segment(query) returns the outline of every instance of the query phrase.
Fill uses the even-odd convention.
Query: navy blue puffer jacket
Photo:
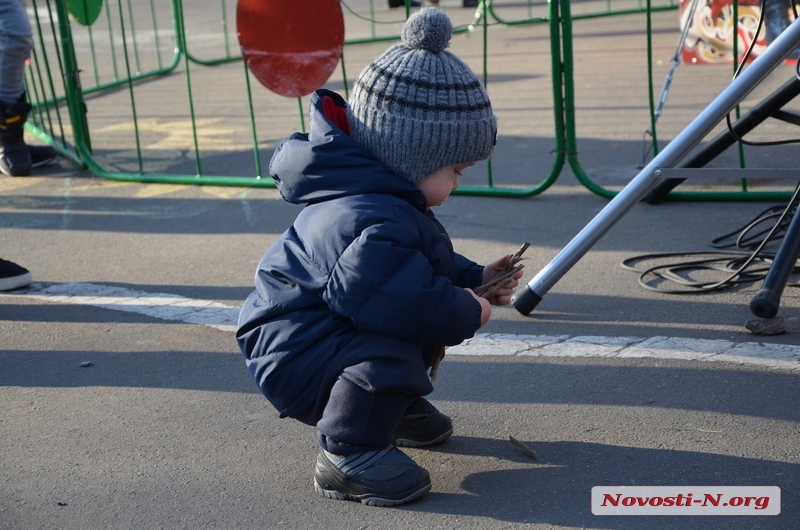
[[[237,339],[249,370],[262,392],[282,416],[303,417],[338,376],[330,373],[330,366],[343,357],[368,358],[370,351],[350,352],[351,343],[364,350],[365,340],[352,341],[359,334],[369,333],[419,345],[420,355],[438,345],[455,345],[474,335],[480,324],[480,305],[463,287],[475,287],[481,283],[482,267],[455,253],[446,231],[426,206],[424,194],[369,155],[323,113],[322,97],[330,97],[338,108],[347,108],[343,98],[332,92],[320,89],[312,97],[309,134],[294,133],[277,148],[269,168],[285,201],[306,205],[292,225],[271,245],[261,259],[255,278],[255,291],[247,298],[240,312]],[[403,362],[409,350],[371,352]],[[370,389],[370,374],[363,374],[365,388]]]

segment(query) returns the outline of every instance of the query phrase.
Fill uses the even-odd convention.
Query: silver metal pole
[[[800,19],[785,29],[773,43],[732,81],[719,95],[622,190],[579,233],[525,286],[516,291],[512,297],[512,303],[519,312],[525,315],[530,313],[554,284],[618,221],[660,180],[658,168],[672,168],[694,147],[800,44]]]

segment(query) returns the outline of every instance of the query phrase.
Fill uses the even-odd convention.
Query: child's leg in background
[[[24,7],[24,3],[19,0],[0,0],[0,102],[9,105],[15,103],[25,91],[24,80],[25,63],[29,57],[33,44],[31,27]]]

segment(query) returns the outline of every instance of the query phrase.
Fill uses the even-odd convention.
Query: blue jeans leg
[[[24,0],[0,0],[0,102],[11,104],[18,101],[25,91],[24,78],[25,64],[29,57],[33,46],[33,40],[31,26],[25,8]]]

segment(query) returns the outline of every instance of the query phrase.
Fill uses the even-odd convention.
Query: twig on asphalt
[[[525,454],[529,456],[535,460],[538,460],[538,456],[536,452],[529,448],[528,446],[509,435],[509,440]]]

